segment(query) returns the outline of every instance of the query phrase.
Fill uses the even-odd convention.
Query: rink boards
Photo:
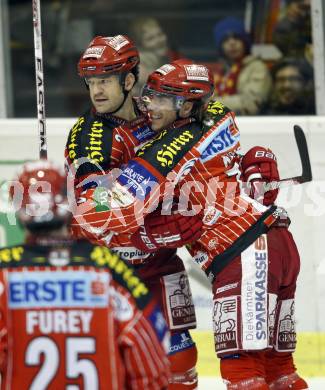
[[[325,333],[307,332],[300,332],[298,335],[297,348],[294,357],[297,368],[300,375],[307,378],[318,377],[324,377],[324,390],[325,388]],[[191,331],[192,336],[198,347],[198,371],[200,376],[207,377],[219,376],[219,362],[215,355],[214,349],[212,332],[195,330],[196,331]]]

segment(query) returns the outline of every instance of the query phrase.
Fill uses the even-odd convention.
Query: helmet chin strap
[[[121,103],[118,107],[118,108],[113,111],[108,112],[108,114],[114,114],[120,110],[123,106],[128,96],[130,91],[127,91],[125,88],[125,81],[126,75],[127,74],[123,73],[119,75],[120,86],[121,85],[124,97]]]
[[[120,110],[123,106],[128,96],[130,91],[126,91],[123,85],[123,91],[124,97],[121,104],[118,107],[118,108],[113,111],[107,112],[109,114],[114,114]]]
[[[176,118],[177,122],[179,120],[185,119],[180,116],[180,111],[182,107],[182,106],[176,109]],[[184,101],[182,105],[185,103]]]

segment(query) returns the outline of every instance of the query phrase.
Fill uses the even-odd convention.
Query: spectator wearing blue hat
[[[262,60],[250,54],[251,52],[251,42],[249,34],[245,30],[244,25],[241,20],[234,18],[226,18],[217,23],[214,28],[214,35],[218,51],[221,61],[215,76],[215,83],[216,89],[214,97],[232,109],[237,115],[255,115],[259,113],[262,106],[268,99],[272,84],[270,73],[267,67]]]

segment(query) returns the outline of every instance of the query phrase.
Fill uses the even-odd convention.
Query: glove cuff
[[[139,229],[134,233],[131,235],[130,239],[133,245],[137,248],[143,251],[148,252],[155,252],[158,248],[154,243],[154,241],[152,237],[146,230],[145,226],[141,225]]]

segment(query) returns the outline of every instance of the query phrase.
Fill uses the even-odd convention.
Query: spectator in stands
[[[143,17],[136,18],[130,28],[130,35],[137,45],[140,55],[139,79],[134,92],[137,95],[151,73],[165,63],[169,63],[182,57],[178,53],[170,49],[167,36],[157,19],[145,16]]]
[[[310,13],[311,7],[311,0],[286,0],[287,5],[284,16],[279,21],[276,25],[273,32],[273,42],[281,51],[284,57],[306,58],[307,60],[310,53],[310,47],[312,43],[311,26],[311,17]]]
[[[214,35],[217,47],[221,60],[215,74],[215,87],[216,85],[215,97],[238,114],[241,115],[254,115],[258,114],[262,105],[268,98],[271,87],[271,77],[267,66],[258,58],[251,55],[251,41],[249,35],[245,30],[244,25],[242,21],[231,17],[222,20],[215,25],[214,30]]]
[[[269,103],[262,109],[262,114],[271,115],[311,115],[315,114],[315,101],[313,83],[313,70],[307,61],[300,59],[286,58],[281,60],[273,66],[271,73],[273,78],[273,89]]]

